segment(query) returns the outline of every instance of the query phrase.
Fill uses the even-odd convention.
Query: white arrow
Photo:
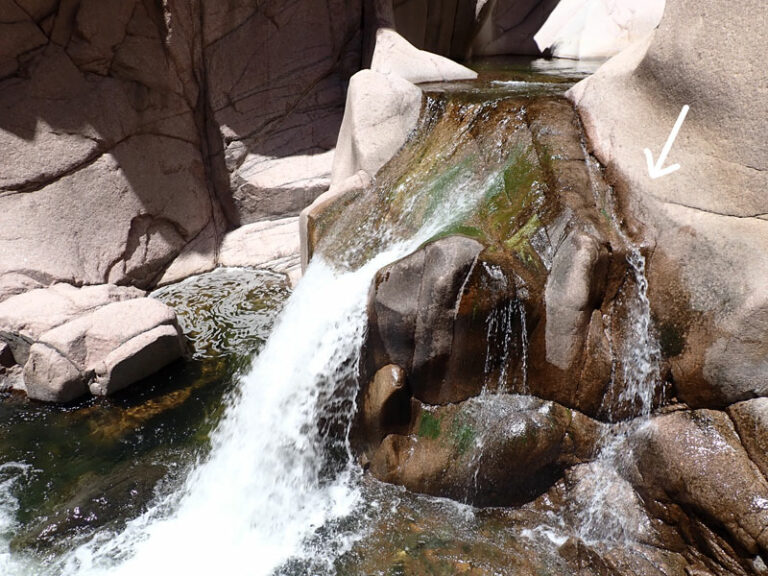
[[[658,159],[658,162],[654,165],[652,153],[649,149],[643,149],[647,160],[649,176],[653,179],[664,177],[674,172],[680,168],[679,164],[672,165],[666,168],[662,168],[687,115],[690,108],[688,105],[684,105],[667,141]]]

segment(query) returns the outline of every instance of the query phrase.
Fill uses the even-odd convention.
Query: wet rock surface
[[[743,56],[763,50],[765,38],[759,32],[763,18],[751,18],[752,10],[765,11],[759,2],[741,5],[739,11],[728,11],[715,1],[701,4],[668,1],[663,20],[653,36],[610,61],[594,77],[577,85],[569,94],[582,115],[590,147],[610,173],[627,212],[643,222],[632,230],[654,247],[649,264],[650,298],[680,399],[699,408],[717,408],[765,394],[766,354],[765,340],[768,299],[765,282],[768,205],[765,198],[767,158],[761,135],[766,129],[766,92],[761,71]],[[684,105],[691,107],[667,162],[682,167],[667,177],[651,180],[642,150],[647,147],[657,156]],[[713,16],[693,27],[689,23],[703,11]],[[715,89],[725,76],[732,80]],[[695,56],[687,48],[700,45]]]

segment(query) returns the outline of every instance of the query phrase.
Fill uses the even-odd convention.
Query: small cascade
[[[333,560],[348,549],[361,534],[353,519],[361,504],[360,470],[352,457],[348,437],[356,407],[355,378],[366,326],[366,305],[369,288],[377,271],[459,224],[483,198],[503,186],[503,170],[508,151],[508,131],[498,119],[507,113],[502,102],[431,104],[441,109],[422,121],[421,131],[377,182],[376,205],[353,211],[350,220],[339,222],[318,249],[300,284],[288,300],[266,344],[228,402],[226,413],[211,438],[211,452],[194,466],[183,484],[159,495],[150,509],[116,533],[104,530],[69,554],[40,563],[38,558],[15,558],[3,575],[128,576],[152,573],[269,575],[302,566],[300,573],[332,573]],[[513,324],[525,323],[522,304],[512,304],[489,330],[504,333]],[[483,131],[488,152],[480,159],[475,141],[466,135],[469,128]],[[525,348],[526,343],[505,342],[498,352],[505,358],[515,346]],[[457,122],[465,127],[456,133]]]
[[[577,515],[579,520],[578,533],[582,540],[590,544],[630,542],[647,529],[645,517],[638,517],[632,512],[640,506],[629,506],[630,502],[639,498],[622,475],[631,460],[631,449],[627,443],[630,434],[650,418],[659,391],[663,391],[660,372],[661,350],[653,330],[644,258],[639,249],[626,235],[620,225],[611,188],[601,188],[593,174],[601,169],[582,144],[582,148],[587,159],[591,185],[596,204],[603,214],[608,217],[616,234],[627,250],[628,274],[619,297],[613,305],[613,316],[618,315],[617,327],[611,327],[612,375],[608,392],[604,398],[602,411],[613,424],[603,437],[598,458],[592,464],[591,493],[585,498],[586,503]]]
[[[501,302],[488,315],[486,321],[486,350],[484,368],[485,384],[482,393],[510,393],[527,394],[528,350],[528,339],[524,298],[526,294],[524,288],[515,288],[500,267],[483,262],[483,267],[489,280],[485,288],[493,296],[499,295]],[[520,366],[510,375],[510,368],[514,369],[516,364]]]

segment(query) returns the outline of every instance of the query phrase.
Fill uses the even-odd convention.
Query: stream
[[[563,547],[577,538],[600,545],[643,532],[644,517],[621,516],[619,536],[595,507],[614,508],[636,498],[631,491],[607,494],[584,490],[580,506],[564,507],[551,494],[518,508],[477,508],[450,500],[411,493],[364,475],[347,441],[355,410],[357,362],[365,334],[367,293],[377,271],[460,223],[496,183],[494,174],[474,170],[460,157],[450,185],[457,191],[425,209],[418,224],[411,219],[412,207],[431,200],[441,182],[410,181],[410,204],[399,214],[370,214],[354,230],[354,247],[347,246],[343,266],[319,252],[292,293],[281,276],[259,270],[221,269],[161,290],[154,295],[174,307],[195,349],[191,357],[116,396],[63,407],[38,405],[13,394],[0,400],[0,574],[11,576],[181,574],[271,575],[442,574],[566,574],[571,570]],[[479,81],[429,86],[424,90],[473,93],[473,98],[497,98],[509,94],[559,94],[596,67],[573,68],[573,63],[496,59],[478,63]],[[629,363],[642,369],[626,401],[647,417],[652,399],[653,343],[648,340],[649,320],[640,252],[632,263],[638,287],[635,329],[640,343]],[[494,354],[507,354],[506,328],[514,318],[525,327],[524,309],[509,309],[506,316],[495,317],[487,332],[500,340]],[[621,450],[621,434],[606,442],[594,469],[612,469]],[[514,375],[524,391],[527,373]],[[599,471],[588,481],[599,487]]]

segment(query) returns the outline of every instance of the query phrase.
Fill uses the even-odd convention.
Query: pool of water
[[[180,325],[191,342],[191,355],[117,395],[106,398],[92,398],[64,407],[33,402],[16,393],[0,396],[0,487],[5,482],[5,495],[16,500],[14,516],[5,520],[12,554],[34,555],[42,559],[53,558],[102,529],[118,531],[126,521],[139,515],[158,493],[179,483],[191,465],[208,451],[209,434],[218,421],[238,381],[268,337],[276,317],[290,292],[283,276],[264,271],[244,269],[220,269],[160,290],[152,295],[176,309]]]

